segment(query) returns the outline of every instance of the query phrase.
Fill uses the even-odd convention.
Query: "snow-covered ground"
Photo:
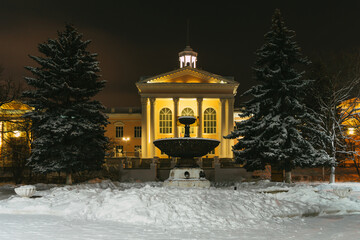
[[[104,181],[100,183],[58,187],[53,187],[46,185],[37,185],[38,192],[34,198],[21,198],[12,194],[13,186],[0,186],[0,235],[0,239],[26,239],[30,240],[53,239],[241,239],[269,239],[277,237],[284,239],[360,239],[360,183],[330,184],[312,183],[296,184],[272,183],[267,181],[242,183],[230,186],[218,186],[207,189],[189,189],[163,188],[160,183],[118,183]],[[333,190],[346,188],[352,188],[351,196],[339,197]]]

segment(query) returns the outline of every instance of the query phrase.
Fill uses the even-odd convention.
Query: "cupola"
[[[180,68],[186,67],[188,66],[194,68],[196,68],[197,56],[197,52],[193,51],[193,50],[188,44],[183,51],[179,53]]]

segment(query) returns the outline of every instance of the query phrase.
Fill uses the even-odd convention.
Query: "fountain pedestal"
[[[164,186],[173,187],[197,187],[206,188],[210,187],[210,181],[205,178],[205,176],[204,171],[200,168],[178,168],[176,167],[170,171],[170,174],[168,179],[164,181]]]

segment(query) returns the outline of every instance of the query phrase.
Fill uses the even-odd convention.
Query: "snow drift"
[[[288,217],[324,214],[330,213],[332,214],[354,212],[360,212],[359,196],[355,190],[349,198],[340,198],[330,191],[335,186],[327,185],[311,186],[303,184],[294,185],[274,184],[265,181],[257,183],[247,183],[237,184],[237,191],[232,187],[201,189],[189,189],[163,188],[157,183],[127,185],[105,181],[97,184],[85,184],[52,188],[48,190],[40,191],[35,194],[42,197],[27,199],[13,196],[0,202],[0,214],[39,214],[63,216],[71,219],[106,220],[134,224],[148,224],[176,228],[197,227],[213,229],[237,228],[262,222],[266,219],[274,219],[282,222]]]

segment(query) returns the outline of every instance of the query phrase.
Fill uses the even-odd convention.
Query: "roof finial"
[[[187,22],[187,28],[186,45],[185,49],[181,52],[179,54],[180,68],[187,67],[189,67],[196,68],[197,54],[190,46],[190,36],[189,30],[190,20],[188,17]]]
[[[190,46],[190,38],[189,33],[190,35],[189,27],[190,23],[190,19],[188,17],[187,22],[187,34],[186,38],[187,36],[186,41],[186,46]]]

